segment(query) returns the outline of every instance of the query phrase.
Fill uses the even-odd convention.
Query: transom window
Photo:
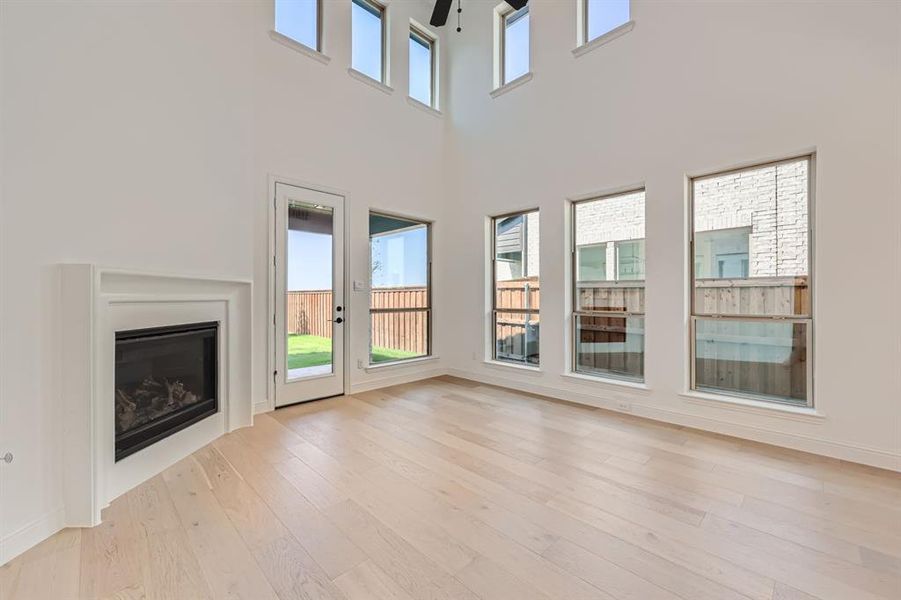
[[[800,405],[812,405],[812,369],[810,357],[812,333],[812,287],[810,283],[810,176],[811,156],[692,179],[691,189],[692,217],[691,242],[692,264],[692,389]]]
[[[371,0],[352,0],[352,60],[351,65],[353,69],[379,82],[386,83],[386,76],[385,11],[385,7]]]
[[[572,319],[573,345],[572,370],[579,373],[637,381],[644,380],[645,230],[645,194],[643,189],[577,202],[573,205],[573,306]]]
[[[435,38],[417,26],[411,24],[408,44],[409,52],[409,96],[414,99],[426,105],[433,107],[437,104],[435,83],[437,72],[436,64]]]
[[[275,30],[279,33],[314,50],[321,51],[320,33],[321,29],[321,0],[275,0]]]
[[[430,223],[373,212],[369,216],[370,242],[370,364],[399,361],[431,355],[431,254]]]
[[[579,0],[582,8],[582,22],[581,43],[588,43],[625,24],[630,21],[630,0]]]
[[[529,6],[527,5],[518,10],[514,10],[505,3],[498,10],[497,14],[496,53],[496,87],[500,87],[530,72],[530,19]]]
[[[539,319],[540,297],[539,272],[539,214],[537,210],[524,212],[492,218],[492,277],[493,281],[492,306],[493,358],[497,360],[532,365],[539,365]]]

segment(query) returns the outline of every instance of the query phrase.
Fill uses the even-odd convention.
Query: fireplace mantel
[[[251,344],[252,340],[251,281],[161,273],[151,273],[83,264],[65,264],[61,267],[62,311],[61,351],[63,470],[65,526],[94,526],[100,522],[100,511],[113,499],[223,434],[252,424]],[[201,321],[219,322],[219,412],[115,463],[113,406],[115,333],[122,330],[173,325]]]

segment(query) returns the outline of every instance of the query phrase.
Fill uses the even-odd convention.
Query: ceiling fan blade
[[[506,0],[506,3],[512,7],[513,9],[518,10],[524,7],[528,2],[528,0]]]
[[[430,21],[430,25],[437,27],[445,26],[452,4],[453,0],[436,0]]]

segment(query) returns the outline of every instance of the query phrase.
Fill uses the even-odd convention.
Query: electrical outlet
[[[628,412],[632,412],[632,406],[631,402],[619,398],[616,402],[616,406],[618,410]]]
[[[358,359],[357,364],[357,368],[360,369],[364,369],[364,362],[362,359]]]

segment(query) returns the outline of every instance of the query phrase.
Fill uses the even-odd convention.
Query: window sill
[[[414,366],[426,362],[435,361],[440,358],[437,356],[424,356],[409,359],[386,362],[374,364],[369,364],[365,369],[366,372],[374,372],[395,367]]]
[[[274,30],[270,30],[269,35],[272,40],[284,46],[300,53],[321,63],[327,65],[332,59],[328,56],[297,41]]]
[[[374,79],[371,77],[351,67],[348,70],[349,75],[353,78],[364,83],[389,95],[393,93],[394,89],[384,83]]]
[[[639,392],[647,394],[651,393],[651,388],[644,382],[631,381],[627,379],[619,379],[611,377],[596,376],[570,371],[561,374],[561,377],[572,379],[580,383],[592,384],[604,386],[622,387]]]
[[[811,407],[803,407],[725,395],[695,391],[688,391],[678,394],[688,402],[695,404],[711,406],[733,410],[807,422],[822,422],[826,419],[826,415]]]
[[[490,367],[514,369],[523,372],[537,375],[542,373],[540,367],[495,360],[484,360],[483,364]]]
[[[490,93],[491,98],[496,98],[510,91],[519,87],[532,80],[533,74],[531,71],[493,90]]]
[[[443,113],[439,110],[420,101],[408,95],[407,99],[407,103],[431,115],[439,118],[443,116]]]
[[[629,21],[606,33],[572,50],[573,55],[577,58],[624,35],[634,29],[635,21]]]

